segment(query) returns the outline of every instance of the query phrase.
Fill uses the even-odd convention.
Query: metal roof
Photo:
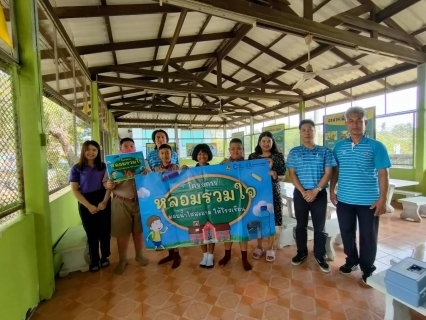
[[[116,65],[134,68],[137,72],[133,75],[119,70],[120,79],[134,79],[164,84],[165,80],[158,81],[156,75],[142,74],[143,70],[160,72],[165,70],[164,61],[170,58],[171,64],[168,70],[182,79],[170,78],[168,84],[203,88],[208,81],[208,88],[213,89],[218,85],[217,78],[218,68],[207,69],[218,56],[221,60],[222,88],[260,93],[297,94],[303,99],[308,99],[305,104],[307,109],[318,107],[323,99],[321,93],[325,92],[327,102],[334,102],[351,98],[356,99],[369,93],[384,90],[385,84],[383,77],[367,82],[356,82],[378,72],[385,72],[406,64],[402,59],[370,53],[347,46],[336,46],[337,54],[332,47],[311,57],[311,64],[316,71],[357,64],[364,67],[358,70],[323,76],[307,81],[296,90],[289,89],[301,78],[301,73],[308,64],[306,58],[293,69],[276,77],[271,77],[278,71],[306,56],[309,51],[304,38],[268,28],[259,23],[239,39],[237,35],[244,26],[237,22],[199,12],[188,11],[176,36],[176,30],[183,16],[179,8],[158,5],[158,1],[142,0],[106,0],[107,7],[120,6],[124,15],[111,14],[108,25],[98,0],[51,0],[68,35],[90,71],[101,76],[117,77],[117,71],[97,71],[103,67]],[[297,107],[297,103],[291,104],[271,99],[248,99],[243,96],[231,100],[228,96],[192,95],[192,106],[194,110],[189,110],[188,97],[173,94],[164,100],[179,106],[179,110],[186,112],[199,112],[191,118],[185,114],[153,114],[150,110],[119,114],[118,119],[134,119],[182,121],[210,121],[217,122],[225,120],[215,115],[219,108],[218,99],[222,98],[224,109],[255,116],[256,121],[270,117],[280,117],[288,112],[288,106]],[[394,28],[399,36],[405,31],[407,36],[414,32],[415,39],[423,46],[426,42],[426,30],[420,31],[426,24],[426,1],[420,1],[394,14],[386,21],[374,24],[374,28]],[[378,8],[377,12],[394,4],[393,0],[350,0],[328,1],[314,0],[313,21],[323,22],[344,12],[358,7],[361,3],[375,4]],[[108,104],[125,99],[138,98],[143,92],[142,87],[138,94],[133,86],[99,85],[101,95],[106,95],[105,100]],[[415,83],[417,76],[414,63],[412,69],[401,68],[402,72],[390,73],[386,76],[387,90],[392,91],[400,86]],[[51,80],[56,70],[53,56],[41,60],[42,72],[46,79]],[[284,12],[304,16],[304,1],[292,0]],[[314,53],[328,45],[314,35],[310,53]],[[150,6],[150,13],[144,14],[125,9],[135,5]],[[378,42],[400,41],[384,34],[390,30],[379,29]],[[337,29],[359,32],[356,27],[349,25],[343,17],[344,23],[335,25]],[[53,29],[49,22],[41,20],[40,24],[48,35],[53,36]],[[59,81],[60,90],[72,88],[74,84],[65,78]],[[227,124],[232,127],[240,122],[241,115],[227,117]],[[52,43],[42,40],[42,51],[48,54]],[[332,90],[347,82],[356,84],[350,89]],[[255,87],[234,86],[245,81],[254,82]],[[182,68],[195,71],[177,71],[173,66],[174,60]],[[357,16],[368,21],[370,9]],[[72,14],[63,9],[83,6],[87,8],[77,8]],[[47,82],[51,87],[56,87],[56,80]],[[192,75],[202,77],[197,80],[187,78]],[[262,90],[263,81],[272,78]],[[65,66],[59,72],[70,73]],[[62,40],[58,40],[58,47],[63,48]],[[152,95],[139,101],[150,101]],[[260,5],[268,1],[252,1]],[[74,96],[67,94],[66,98],[71,100]],[[110,27],[112,39],[107,35]],[[131,90],[131,94],[125,94],[125,90]],[[84,97],[80,91],[76,97]],[[319,97],[310,98],[318,92]],[[361,35],[368,36],[364,29]],[[116,49],[111,48],[111,39],[114,45]],[[399,47],[410,47],[406,43]],[[166,39],[163,43],[156,39]],[[204,75],[205,70],[211,71]]]

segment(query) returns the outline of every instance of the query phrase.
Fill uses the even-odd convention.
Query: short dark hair
[[[232,138],[229,144],[230,145],[233,143],[238,143],[242,145],[244,149],[244,146],[242,140],[238,138]]]
[[[119,144],[121,148],[121,146],[125,143],[123,142],[129,141],[133,143],[134,143],[134,140],[133,139],[129,137],[124,137],[126,138],[121,139]]]
[[[168,150],[172,151],[172,149],[170,145],[166,144],[162,144],[159,148],[159,150],[166,149],[170,149]]]
[[[192,153],[192,160],[197,161],[198,161],[197,156],[200,152],[206,153],[208,156],[208,161],[211,161],[213,157],[210,147],[206,144],[198,144],[194,149]]]
[[[161,129],[159,129],[154,131],[153,130],[152,136],[152,140],[154,143],[155,145],[155,138],[157,133],[164,133],[164,134],[166,137],[166,142],[169,142],[169,138],[168,134],[165,130]],[[158,149],[157,148],[156,144],[154,149]]]
[[[304,119],[303,121],[302,119],[299,125],[299,131],[304,124],[309,124],[313,127],[315,128],[315,124],[314,121],[313,121],[310,119]]]
[[[264,131],[266,132],[262,132],[259,136],[257,145],[255,148],[255,153],[260,155],[262,154],[262,150],[260,146],[260,142],[263,137],[267,137],[271,138],[273,143],[272,146],[271,151],[270,149],[271,154],[279,153],[279,151],[276,145],[275,138],[274,140],[273,134],[268,131]]]

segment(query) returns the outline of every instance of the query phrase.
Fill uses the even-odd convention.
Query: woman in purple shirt
[[[111,204],[110,197],[111,191],[104,188],[102,182],[106,169],[106,165],[101,161],[100,146],[96,141],[85,141],[82,147],[79,162],[72,167],[69,179],[72,191],[78,202],[78,207],[83,226],[86,232],[88,241],[90,258],[90,271],[95,272],[109,265],[110,247],[111,217]],[[100,243],[102,258],[100,258],[99,251],[99,243]]]

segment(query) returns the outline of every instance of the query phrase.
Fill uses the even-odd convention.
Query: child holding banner
[[[209,161],[212,161],[213,155],[211,149],[207,144],[198,144],[194,149],[192,153],[192,160],[197,161],[196,167],[209,165]],[[203,258],[199,265],[203,268],[213,268],[214,264],[214,260],[213,256],[215,245],[213,242],[207,245],[200,245],[203,253]],[[188,166],[185,165],[181,167],[184,169],[188,169]]]
[[[118,275],[123,273],[127,264],[127,252],[130,236],[132,233],[136,256],[135,258],[141,266],[146,266],[149,261],[142,253],[142,228],[141,219],[138,202],[138,198],[134,179],[125,180],[116,183],[108,178],[107,171],[102,182],[105,188],[113,191],[111,222],[111,235],[117,238],[117,244],[119,256],[119,261],[114,271]],[[120,149],[121,153],[131,153],[136,151],[133,139],[129,138],[123,138],[120,142]]]
[[[172,148],[167,144],[163,144],[158,147],[158,155],[161,160],[161,164],[153,168],[153,171],[163,173],[169,171],[176,171],[169,175],[165,174],[163,177],[163,181],[165,179],[171,178],[171,175],[176,174],[180,174],[175,170],[179,170],[179,165],[172,163]],[[172,265],[172,269],[179,268],[181,261],[181,259],[178,248],[174,248],[169,250],[169,255],[158,262],[159,265],[172,261],[173,261]]]
[[[237,138],[233,138],[230,142],[228,151],[229,149],[230,157],[222,161],[221,164],[232,162],[244,161],[245,160],[243,155],[244,151],[243,143],[242,143],[241,139]],[[244,242],[240,242],[240,246],[243,266],[245,271],[248,271],[252,269],[252,267],[247,258],[247,254],[248,242],[246,241]],[[232,242],[225,242],[225,254],[223,258],[219,262],[219,266],[224,266],[230,261],[231,255]]]

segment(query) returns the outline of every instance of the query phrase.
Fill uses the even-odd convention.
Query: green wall
[[[56,194],[50,197],[50,207],[51,233],[52,243],[55,245],[69,227],[75,226],[81,224],[81,220],[78,212],[77,201],[73,195],[69,187],[68,187],[63,191],[61,191],[58,195]]]
[[[36,307],[39,301],[39,284],[35,238],[35,226],[34,215],[30,214],[15,219],[9,226],[3,227],[5,230],[0,229],[0,314],[0,319],[9,320],[19,320],[24,319],[28,310]]]
[[[78,212],[77,201],[73,195],[69,187],[68,187],[50,196],[49,200],[50,204],[51,237],[53,246],[55,246],[59,239],[61,238],[68,228],[81,224],[81,220]],[[62,264],[62,256],[53,254],[54,272],[56,275],[59,271]]]

